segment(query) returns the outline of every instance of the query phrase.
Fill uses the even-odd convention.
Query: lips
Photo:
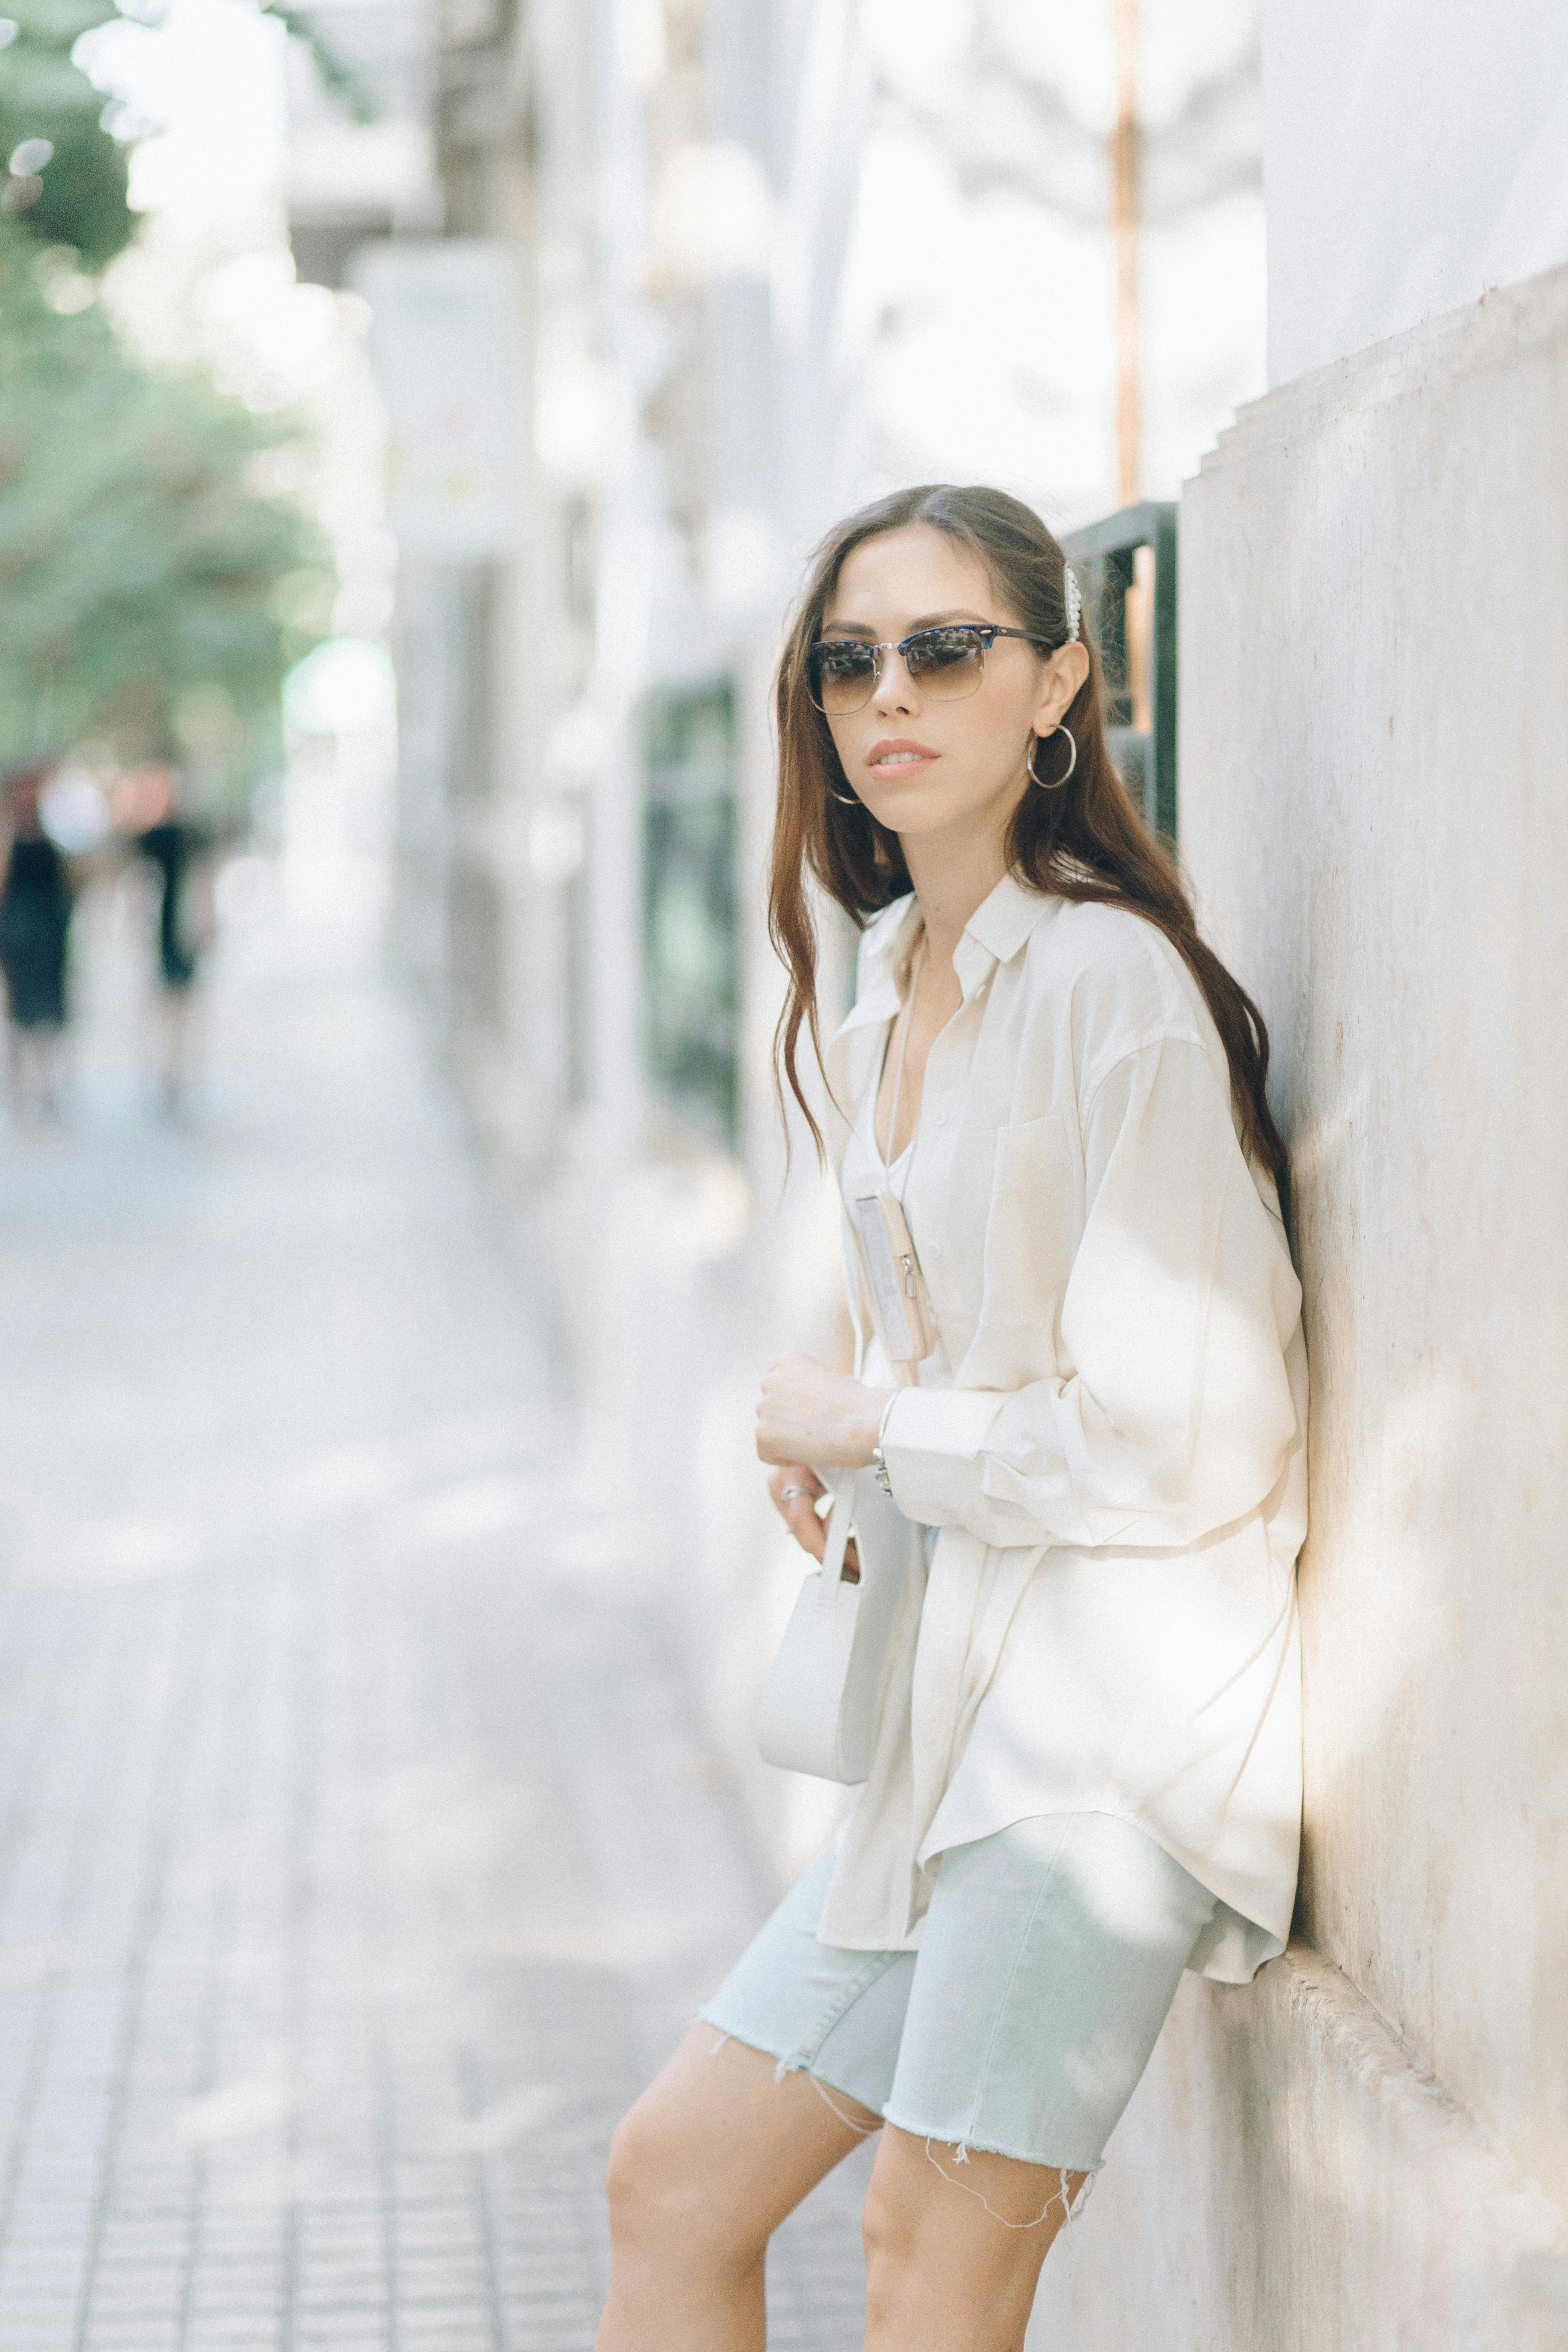
[[[873,745],[867,763],[872,774],[889,778],[931,764],[939,755],[929,747],[911,739],[882,739]]]

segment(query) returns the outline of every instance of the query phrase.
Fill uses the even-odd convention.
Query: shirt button
[[[929,1244],[928,1255],[933,1259],[941,1257],[942,1253],[942,1246],[940,1242],[933,1241]]]
[[[947,1124],[948,1115],[945,1110],[938,1109],[934,1115],[934,1124],[940,1128]]]

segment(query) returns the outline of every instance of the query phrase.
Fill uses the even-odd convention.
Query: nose
[[[910,711],[919,709],[919,694],[903,657],[895,647],[890,646],[881,653],[872,706],[879,711]]]

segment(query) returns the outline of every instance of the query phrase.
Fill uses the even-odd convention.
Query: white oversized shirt
[[[1129,910],[1040,895],[1008,877],[972,917],[953,958],[963,1003],[930,1049],[906,1207],[952,1379],[900,1391],[885,1426],[885,1456],[899,1510],[941,1530],[927,1578],[910,1552],[871,1773],[843,1831],[819,1936],[855,1949],[914,1946],[940,1853],[1032,1815],[1100,1810],[1138,1823],[1220,1900],[1191,1965],[1221,1980],[1243,1981],[1285,1945],[1294,1900],[1300,1809],[1300,1654],[1293,1565],[1305,1530],[1306,1367],[1297,1282],[1271,1183],[1239,1145],[1226,1054],[1195,981],[1161,931]],[[884,1053],[921,919],[910,896],[881,911],[862,938],[857,1003],[826,1052],[835,1166]],[[862,1326],[858,1249],[845,1216],[850,1311]]]

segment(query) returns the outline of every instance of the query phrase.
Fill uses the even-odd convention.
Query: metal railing
[[[1063,550],[1078,571],[1105,673],[1108,735],[1111,756],[1150,826],[1174,841],[1177,830],[1177,506],[1173,502],[1142,501],[1064,537]],[[1149,727],[1135,727],[1126,601],[1134,583],[1136,554],[1146,546],[1153,551],[1152,614],[1149,650]]]

